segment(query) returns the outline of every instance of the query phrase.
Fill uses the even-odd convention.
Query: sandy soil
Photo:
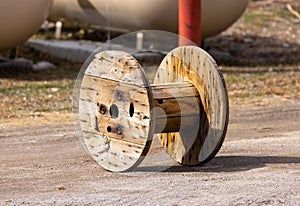
[[[163,205],[300,205],[300,121],[300,101],[293,104],[277,107],[244,109],[232,111],[230,117],[229,131],[222,148],[215,159],[202,167],[184,167],[176,164],[163,172],[156,172],[160,168],[152,167],[139,167],[135,172],[119,174],[105,171],[87,156],[75,134],[72,124],[54,126],[6,127],[2,125],[0,136],[1,143],[0,148],[0,179],[1,183],[0,192],[0,205],[132,205],[136,204]]]

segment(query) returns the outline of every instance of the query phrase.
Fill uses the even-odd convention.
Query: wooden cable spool
[[[215,156],[223,143],[227,129],[229,112],[228,99],[225,84],[214,60],[202,49],[193,46],[177,47],[165,57],[159,67],[155,76],[154,83],[150,85],[141,64],[131,55],[121,51],[104,51],[97,54],[87,68],[81,83],[80,92],[79,108],[80,128],[83,133],[83,138],[86,148],[94,159],[104,168],[109,171],[120,172],[131,169],[141,162],[149,150],[154,134],[157,135],[163,147],[171,157],[179,163],[185,165],[196,165],[207,162]]]

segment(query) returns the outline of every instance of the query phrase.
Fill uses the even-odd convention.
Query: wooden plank
[[[181,82],[179,83],[159,84],[152,84],[151,86],[151,90],[153,94],[154,99],[161,99],[176,98],[195,97],[199,97],[199,94],[197,89],[191,83],[187,82]]]
[[[162,133],[177,132],[185,130],[194,130],[196,125],[198,128],[199,126],[200,113],[199,115],[181,116],[170,117],[162,118],[155,118],[155,133]]]
[[[200,114],[199,104],[201,100],[200,99],[198,95],[198,98],[193,96],[194,97],[183,97],[163,99],[164,98],[155,99],[154,103],[154,107],[160,108],[162,112],[156,112],[155,114],[155,118],[162,118],[166,116],[169,117],[181,116],[198,115]]]
[[[98,53],[90,64],[85,72],[86,75],[88,75],[106,79],[117,80],[124,83],[142,86],[149,86],[146,80],[144,72],[141,72],[141,67],[137,60],[130,55],[124,52],[111,50],[112,51],[105,51]]]

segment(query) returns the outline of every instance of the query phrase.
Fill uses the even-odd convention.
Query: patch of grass
[[[267,68],[262,67],[260,68],[256,68],[256,73],[254,68],[248,72],[244,68],[240,68],[224,67],[222,68],[228,91],[230,102],[234,105],[245,105],[250,103],[254,101],[257,103],[261,104],[262,99],[274,99],[274,95],[281,99],[286,100],[300,100],[300,70],[297,69],[293,70],[282,70],[281,66],[275,67],[273,71],[268,71]]]
[[[73,91],[74,81],[72,80],[65,80],[43,81],[13,81],[13,82],[8,79],[2,79],[1,83],[0,92],[0,106],[5,109],[0,111],[0,119],[9,117],[14,116],[21,116],[31,114],[37,112],[54,112],[56,111],[71,112],[71,99]]]
[[[274,15],[278,16],[282,18],[287,19],[295,18],[293,14],[286,9],[284,9],[280,10],[274,11]]]
[[[261,27],[268,26],[269,22],[272,21],[272,14],[265,12],[262,11],[258,12],[246,12],[242,15],[241,20],[242,23],[257,27]]]

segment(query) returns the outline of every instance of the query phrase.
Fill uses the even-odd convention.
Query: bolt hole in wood
[[[122,133],[122,128],[121,127],[117,127],[117,132],[120,136]]]
[[[108,126],[107,128],[107,132],[110,132],[108,133],[112,132],[112,130],[111,126]]]
[[[101,104],[100,103],[99,110],[100,114],[104,114],[102,115],[106,114],[107,109],[105,105]],[[96,104],[99,105],[99,103]]]
[[[163,99],[159,99],[157,100],[158,104],[163,104],[164,102],[164,100]]]
[[[129,109],[129,113],[130,117],[133,117],[134,113],[134,105],[135,104],[131,103]]]
[[[110,112],[110,116],[115,119],[116,118],[118,118],[119,114],[119,110],[117,106],[114,104],[112,105],[111,106],[109,112]]]

